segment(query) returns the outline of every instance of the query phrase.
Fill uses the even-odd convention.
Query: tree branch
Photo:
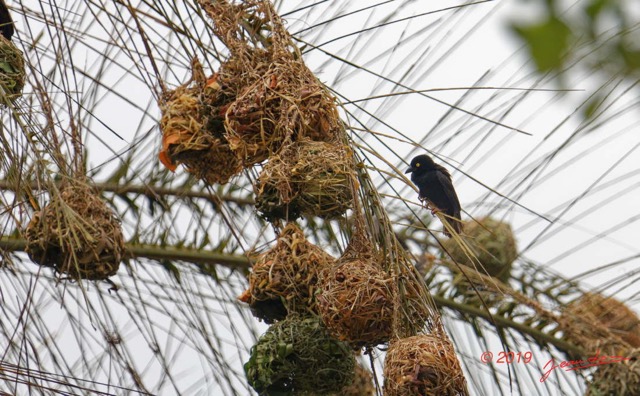
[[[251,262],[249,258],[245,256],[217,252],[213,252],[200,249],[167,247],[167,246],[131,244],[126,243],[125,246],[125,258],[129,259],[140,258],[145,258],[155,260],[173,260],[184,261],[200,265],[221,265],[234,270],[246,271],[250,268]],[[0,240],[0,251],[5,252],[11,252],[24,251],[26,247],[26,240],[3,237]]]

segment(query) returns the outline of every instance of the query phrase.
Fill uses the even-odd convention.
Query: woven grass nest
[[[205,4],[204,9],[214,21],[214,32],[225,44],[231,52],[229,59],[220,66],[219,81],[222,93],[228,100],[222,112],[227,141],[246,167],[261,162],[278,151],[286,139],[297,140],[306,137],[318,141],[332,140],[343,131],[335,99],[306,66],[273,6],[270,1],[245,1],[235,5],[224,0]],[[249,23],[254,27],[249,34],[242,28]],[[252,35],[253,41],[246,37]]]
[[[350,384],[347,385],[338,392],[330,394],[333,396],[375,396],[375,389],[371,372],[365,368],[360,364],[356,364],[355,369],[354,376]]]
[[[289,223],[282,231],[279,236],[276,245],[271,249],[260,255],[253,267],[249,277],[249,288],[239,299],[249,304],[255,316],[264,320],[268,323],[283,319],[290,312],[305,313],[317,313],[315,295],[320,271],[333,265],[335,259],[318,247],[307,241],[302,231],[293,223]]]
[[[341,258],[335,266],[327,268],[322,271],[319,284],[318,307],[323,321],[333,336],[356,346],[374,346],[388,341],[392,334],[395,283],[380,267],[371,256]]]
[[[41,265],[54,268],[56,272],[63,274],[73,279],[104,280],[116,273],[124,254],[124,241],[120,223],[111,210],[98,196],[96,192],[87,186],[75,183],[60,188],[60,195],[54,195],[50,203],[34,216],[26,228],[25,237],[27,241],[26,251],[33,261]]]
[[[452,345],[448,340],[439,338],[433,335],[419,335],[397,340],[391,343],[387,352],[383,373],[385,379],[384,386],[384,396],[422,396],[426,395],[451,396],[467,395],[466,383],[459,363]]]
[[[476,269],[481,272],[486,271],[486,273],[504,282],[508,281],[513,263],[518,256],[518,252],[515,237],[509,224],[495,220],[489,217],[479,219],[466,222],[463,226],[463,233],[467,236],[464,240],[471,250],[483,268]],[[443,246],[455,261],[461,264],[476,268],[475,260],[471,261],[461,246],[453,238],[443,242]]]
[[[353,161],[347,147],[333,143],[312,141],[305,139],[286,147],[280,155],[272,157],[262,170],[254,186],[256,197],[256,207],[264,218],[271,221],[278,219],[292,220],[300,216],[316,216],[327,219],[335,218],[344,214],[352,205]]]
[[[25,82],[26,74],[23,53],[10,41],[0,34],[0,85],[9,99],[14,100],[21,95]]]
[[[162,115],[160,126],[163,134],[162,141],[162,149],[159,155],[161,162],[173,172],[179,164],[183,164],[188,172],[209,184],[223,184],[242,170],[242,165],[237,156],[233,153],[224,137],[223,132],[216,124],[212,115],[217,110],[218,98],[221,96],[216,74],[205,81],[203,70],[194,58],[192,80],[167,93],[165,100],[160,104]]]
[[[271,326],[252,348],[250,359],[244,366],[245,373],[250,384],[260,395],[302,395],[306,394],[323,395],[337,392],[354,380],[355,357],[347,344],[331,338],[319,319],[312,317],[291,316]]]
[[[592,378],[588,382],[586,396],[607,396],[611,395],[620,396],[635,396],[640,395],[640,349],[635,349],[619,355],[626,358],[630,358],[630,360],[599,366],[593,374]]]
[[[585,293],[578,299],[567,305],[565,312],[569,316],[580,320],[586,323],[591,322],[597,323],[605,327],[614,335],[618,337],[628,344],[633,348],[640,348],[640,318],[630,309],[626,305],[612,297],[606,297],[600,294],[592,293]],[[574,340],[580,345],[582,344],[581,340]],[[569,339],[572,335],[567,333]]]

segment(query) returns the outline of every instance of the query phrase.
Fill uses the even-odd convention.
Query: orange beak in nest
[[[172,161],[168,154],[168,150],[171,145],[177,143],[180,139],[179,134],[172,134],[163,136],[162,143],[162,149],[158,155],[160,162],[168,169],[173,173],[177,169],[177,165]]]

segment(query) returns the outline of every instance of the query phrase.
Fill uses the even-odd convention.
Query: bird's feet
[[[426,209],[430,210],[432,215],[436,215],[437,213],[442,212],[436,207],[431,205],[427,199],[423,197],[419,197],[420,202],[421,202]]]

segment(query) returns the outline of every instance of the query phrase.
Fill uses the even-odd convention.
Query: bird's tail
[[[447,214],[443,220],[445,220],[447,224],[443,224],[445,229],[443,229],[444,235],[450,238],[452,236],[450,229],[456,232],[456,234],[460,234],[462,232],[463,224],[461,220],[461,216],[460,212],[456,212],[452,214]]]

